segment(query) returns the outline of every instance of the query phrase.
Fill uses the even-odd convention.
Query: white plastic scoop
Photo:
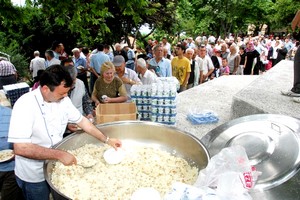
[[[111,149],[108,149],[104,152],[103,157],[105,161],[109,164],[119,164],[125,157],[125,153],[126,155],[125,151],[121,148],[119,148],[116,150],[113,148],[109,148]]]

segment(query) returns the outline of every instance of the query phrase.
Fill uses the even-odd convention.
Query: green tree
[[[269,15],[272,28],[275,29],[281,29],[283,28],[289,31],[291,31],[291,23],[295,15],[300,8],[300,1],[298,0],[276,0],[272,8],[272,15]]]
[[[73,34],[78,34],[82,42],[83,43],[90,44],[100,42],[111,44],[115,42],[119,42],[122,38],[125,39],[130,35],[138,36],[139,34],[138,30],[143,24],[148,23],[151,27],[162,26],[173,19],[171,10],[166,2],[170,2],[172,1],[152,0],[154,1],[146,0],[102,0],[92,1],[70,0],[61,1],[57,0],[50,1],[42,0],[36,0],[32,5],[36,7],[40,7],[43,13],[50,18],[54,19],[53,25],[66,26]],[[166,17],[162,17],[163,11]]]

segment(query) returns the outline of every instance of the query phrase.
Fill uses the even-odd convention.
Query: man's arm
[[[88,134],[93,136],[99,140],[110,145],[111,146],[116,149],[119,147],[121,147],[122,144],[120,140],[114,138],[110,138],[102,133],[98,128],[94,125],[85,117],[82,118],[82,119],[77,125],[84,130]]]
[[[65,151],[61,150],[48,148],[40,146],[35,144],[29,143],[14,143],[14,153],[17,155],[32,159],[39,160],[58,160],[64,164],[65,165],[69,165],[76,164],[76,158],[71,154]]]
[[[184,82],[183,81],[183,86],[187,86],[190,75],[191,72],[186,72],[186,76]]]

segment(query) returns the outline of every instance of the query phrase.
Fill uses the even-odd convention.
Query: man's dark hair
[[[105,49],[110,49],[110,46],[108,44],[104,44],[103,47]]]
[[[85,55],[86,55],[90,52],[89,51],[88,47],[83,47],[82,49],[82,53]]]
[[[65,63],[68,63],[73,62],[72,58],[67,58],[61,61],[61,63],[62,66],[65,66]]]
[[[60,44],[61,46],[61,42],[57,41],[53,41],[51,48],[53,50],[55,50]]]
[[[99,51],[103,51],[104,47],[103,44],[98,44],[97,49]]]
[[[45,54],[48,54],[52,59],[54,56],[54,52],[51,50],[46,50]]]
[[[181,48],[185,53],[186,47],[185,49],[185,45],[181,44],[178,44],[175,46]]]
[[[53,65],[49,67],[41,74],[40,81],[40,85],[41,87],[45,85],[49,88],[52,93],[56,87],[59,86],[64,80],[64,87],[66,87],[67,88],[72,86],[73,82],[73,81],[68,71],[64,69],[61,65]]]

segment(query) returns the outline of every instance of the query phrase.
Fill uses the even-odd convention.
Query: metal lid
[[[255,166],[262,173],[259,177],[254,189],[262,189],[264,190],[278,186],[289,179],[297,173],[300,165],[300,120],[288,116],[268,114],[263,114],[259,115],[252,115],[236,119],[222,125],[214,129],[205,135],[201,140],[208,149],[211,156],[215,155],[223,148],[235,145],[242,145],[245,149],[251,164]]]

